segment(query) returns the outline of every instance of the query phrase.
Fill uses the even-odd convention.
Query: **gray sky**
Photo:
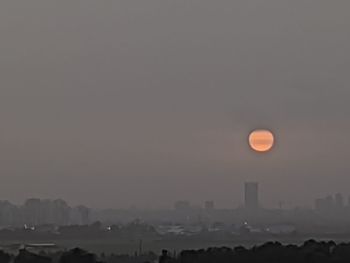
[[[350,1],[306,0],[217,0],[120,0],[29,1],[5,0],[0,2],[0,147],[1,199],[8,199],[18,203],[29,197],[55,198],[62,197],[73,204],[81,203],[96,207],[165,207],[180,199],[188,199],[198,204],[207,199],[215,200],[219,207],[232,207],[242,203],[243,181],[255,180],[260,182],[262,204],[276,207],[281,199],[288,205],[311,204],[313,199],[334,192],[350,193],[349,141],[350,53]],[[250,130],[261,127],[271,128],[276,133],[277,145],[271,153],[264,155],[253,154],[247,147],[247,137]]]

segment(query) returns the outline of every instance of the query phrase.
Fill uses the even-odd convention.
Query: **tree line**
[[[284,245],[278,242],[268,242],[262,245],[249,248],[239,246],[234,248],[222,247],[215,247],[206,249],[192,250],[184,250],[178,254],[170,253],[164,249],[159,257],[153,252],[137,255],[120,255],[112,254],[108,255],[102,254],[98,256],[78,248],[62,252],[48,253],[43,252],[38,254],[35,254],[24,249],[20,250],[17,256],[13,256],[0,250],[0,263],[97,263],[197,263],[283,263],[341,263],[350,262],[350,243],[343,243],[337,244],[332,241],[321,241],[309,240],[301,245]]]

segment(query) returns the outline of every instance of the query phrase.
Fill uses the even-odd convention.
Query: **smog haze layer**
[[[61,197],[74,204],[82,203],[94,207],[126,207],[133,206],[151,208],[171,206],[174,201],[187,199],[199,205],[206,200],[214,200],[217,207],[234,207],[242,203],[243,182],[256,180],[260,185],[261,202],[264,206],[276,207],[281,200],[288,206],[311,204],[314,198],[336,192],[349,195],[350,173],[349,164],[350,144],[347,138],[350,130],[348,99],[350,95],[350,32],[349,1],[272,1],[151,0],[145,1],[45,1],[33,0],[29,1],[1,1],[0,6],[0,85],[0,150],[1,198],[19,203],[29,197],[52,198]],[[265,128],[273,131],[277,142],[272,151],[262,155],[252,152],[247,143],[249,132],[257,128]]]

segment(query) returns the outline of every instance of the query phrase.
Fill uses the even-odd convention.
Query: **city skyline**
[[[217,205],[217,201],[214,199],[204,199],[194,203],[193,200],[185,199],[181,199],[180,195],[178,199],[175,199],[170,203],[164,206],[143,207],[133,204],[129,206],[115,207],[88,207],[91,209],[103,210],[104,209],[150,209],[154,210],[161,209],[182,209],[186,207],[188,208],[214,209],[241,209],[243,208],[251,212],[257,211],[260,209],[284,209],[291,210],[300,208],[305,209],[327,210],[331,207],[335,207],[340,208],[350,206],[350,194],[346,194],[338,192],[327,192],[322,195],[314,197],[310,204],[304,204],[300,206],[293,206],[289,204],[286,204],[283,198],[276,199],[274,206],[265,205],[261,200],[261,196],[265,193],[260,191],[260,186],[259,182],[250,182],[243,182],[241,201],[236,205],[228,206],[228,207]],[[0,202],[13,204],[19,207],[25,206],[29,202],[37,200],[45,202],[57,201],[60,202],[67,202],[62,198],[59,197],[53,198],[36,197],[28,197],[21,203],[14,203],[10,200],[0,199]],[[77,207],[86,207],[82,204],[71,204]]]

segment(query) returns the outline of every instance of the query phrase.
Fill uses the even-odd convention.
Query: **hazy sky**
[[[264,205],[276,207],[281,199],[288,205],[312,204],[314,198],[337,192],[350,195],[350,104],[350,1],[309,0],[217,0],[115,0],[29,1],[5,0],[0,2],[0,176],[0,198],[18,203],[29,197],[53,198],[62,197],[72,204],[82,203],[94,207],[165,207],[180,199],[187,199],[199,204],[210,198],[220,207],[231,207],[242,204],[243,181],[254,180],[260,183],[261,201]],[[247,146],[248,131],[265,126],[275,132],[278,144],[271,153],[264,155],[253,154]]]

